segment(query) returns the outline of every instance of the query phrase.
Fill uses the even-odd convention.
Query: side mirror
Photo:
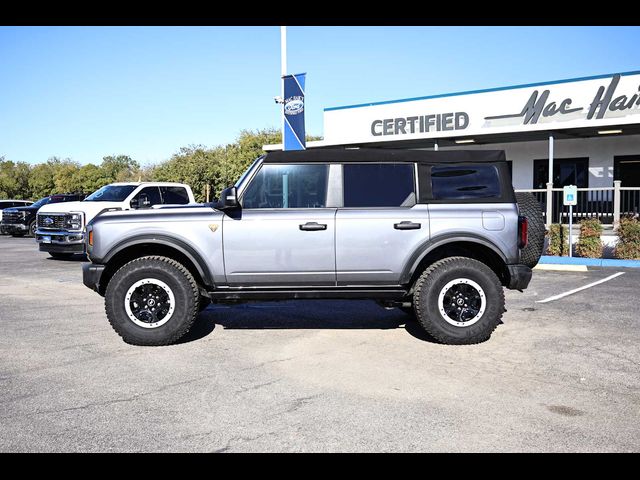
[[[151,203],[147,195],[146,194],[142,194],[136,199],[137,198],[132,199],[130,205],[132,209],[148,208],[151,207]]]
[[[221,193],[220,198],[216,206],[217,209],[224,210],[238,208],[239,204],[237,196],[237,187],[233,186],[223,190]]]

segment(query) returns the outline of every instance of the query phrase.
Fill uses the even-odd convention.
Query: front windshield
[[[108,185],[101,188],[87,197],[84,201],[101,201],[122,202],[135,190],[136,186],[134,185]]]
[[[51,197],[44,197],[31,205],[29,206],[39,208],[47,204],[51,201]]]

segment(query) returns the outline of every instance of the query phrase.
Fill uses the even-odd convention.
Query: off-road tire
[[[146,256],[132,260],[116,271],[107,286],[105,294],[105,310],[110,324],[126,343],[143,346],[155,346],[168,345],[174,343],[187,333],[193,324],[199,311],[200,299],[198,286],[192,274],[180,263],[170,258],[159,256]],[[125,303],[126,294],[132,285],[141,280],[149,278],[159,280],[169,287],[175,298],[174,312],[167,322],[155,328],[145,328],[138,325],[131,320],[126,312]]]
[[[520,214],[528,219],[528,240],[527,244],[521,251],[521,263],[531,268],[536,266],[543,252],[545,236],[545,228],[543,214],[540,204],[534,195],[529,192],[515,192],[516,198]]]
[[[487,340],[500,322],[505,309],[504,291],[499,279],[495,273],[485,264],[477,260],[465,257],[448,257],[434,263],[425,270],[415,283],[413,302],[418,322],[427,333],[440,343],[453,345],[476,344]],[[484,311],[475,323],[465,326],[457,326],[447,322],[439,308],[440,297],[441,292],[449,282],[460,278],[470,280],[478,284],[483,291],[485,304]]]
[[[67,260],[73,257],[74,253],[60,252],[47,252],[52,258],[62,260]]]

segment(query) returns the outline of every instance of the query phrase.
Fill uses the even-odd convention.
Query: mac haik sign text
[[[502,133],[619,125],[640,123],[640,71],[626,74],[616,74],[572,81],[566,81],[458,94],[446,95],[325,109],[325,144],[342,144],[378,142],[409,139],[455,137]]]

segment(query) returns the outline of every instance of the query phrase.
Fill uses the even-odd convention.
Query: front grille
[[[45,230],[63,230],[65,226],[65,214],[38,214],[38,228]]]
[[[13,224],[22,223],[23,218],[21,213],[19,212],[8,212],[4,211],[2,217],[2,223],[5,224]]]

